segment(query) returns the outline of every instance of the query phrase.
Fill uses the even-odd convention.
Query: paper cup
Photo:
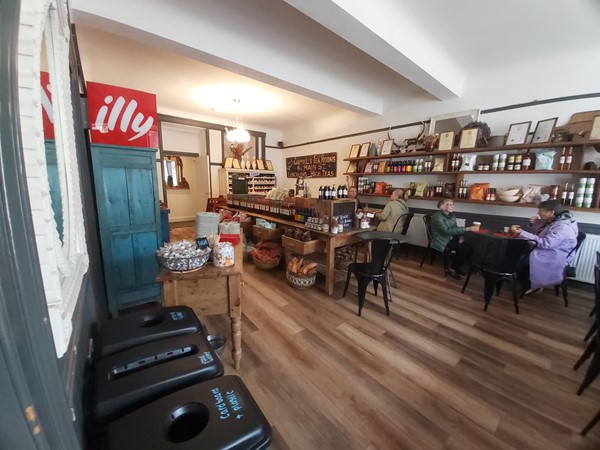
[[[481,222],[475,221],[472,224],[472,226],[476,227],[477,230],[479,230],[481,226]]]

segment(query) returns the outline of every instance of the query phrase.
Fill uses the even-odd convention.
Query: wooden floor
[[[585,347],[582,339],[591,323],[592,293],[571,289],[568,309],[550,290],[521,300],[521,314],[515,315],[508,289],[493,300],[488,312],[483,312],[481,277],[474,276],[465,295],[460,293],[461,282],[443,277],[439,262],[419,268],[420,253],[413,248],[409,257],[393,264],[396,282],[390,316],[385,315],[381,296],[368,295],[362,317],[357,316],[356,283],[352,282],[347,297],[342,299],[343,281],[341,275],[333,297],[324,296],[322,278],[315,287],[302,291],[287,286],[284,269],[266,272],[245,263],[243,298],[243,354],[240,371],[233,370],[229,342],[222,357],[228,374],[240,374],[273,427],[272,449],[600,449],[600,424],[584,438],[578,433],[600,408],[600,379],[580,396],[575,395],[588,364],[573,372],[572,366]],[[203,318],[211,331],[229,335],[228,319],[222,315]],[[193,230],[181,228],[172,231],[172,241],[193,235]]]

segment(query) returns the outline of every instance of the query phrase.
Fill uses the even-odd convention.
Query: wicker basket
[[[316,276],[316,269],[312,275],[308,275],[295,273],[288,270],[286,270],[286,275],[289,285],[293,287],[301,289],[305,289],[310,287],[315,284]]]
[[[281,257],[278,258],[276,262],[263,262],[257,259],[256,257],[252,256],[253,261],[255,266],[260,269],[263,270],[271,270],[279,266],[281,259]]]
[[[166,258],[162,256],[156,256],[160,265],[171,272],[180,273],[191,272],[199,269],[205,265],[209,258],[210,253],[208,251],[206,254],[198,256],[177,258]]]

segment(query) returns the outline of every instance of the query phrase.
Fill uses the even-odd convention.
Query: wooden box
[[[292,238],[286,236],[282,236],[282,247],[288,251],[302,255],[313,253],[322,249],[323,244],[320,240],[302,241]]]
[[[284,231],[282,228],[268,229],[253,225],[252,229],[254,237],[259,238],[266,240],[278,240],[283,235]]]

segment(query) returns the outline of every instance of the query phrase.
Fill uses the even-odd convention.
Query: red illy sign
[[[140,91],[93,82],[87,82],[88,112],[91,130],[91,139],[92,143],[153,148],[158,148],[158,126],[156,100],[156,95]]]

